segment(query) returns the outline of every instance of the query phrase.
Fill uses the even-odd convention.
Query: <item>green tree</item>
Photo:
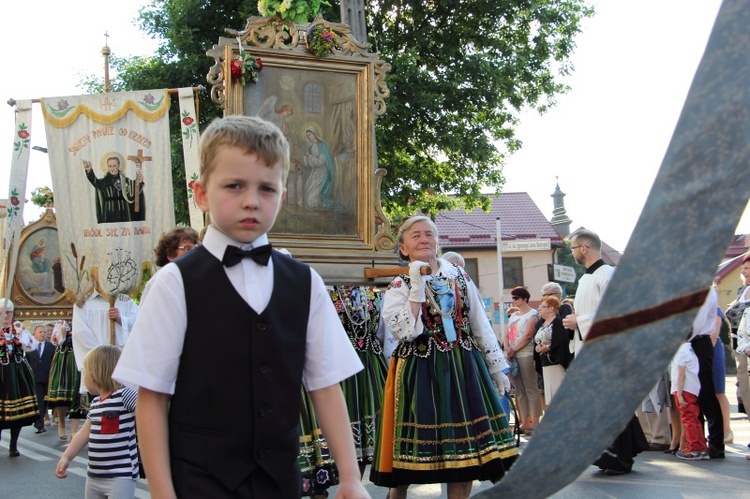
[[[392,69],[386,80],[391,94],[386,102],[388,111],[375,122],[379,165],[389,170],[382,186],[383,207],[393,219],[420,210],[430,214],[462,204],[467,210],[477,206],[489,209],[489,199],[481,193],[488,188],[498,193],[504,182],[501,168],[506,154],[517,150],[521,144],[514,134],[520,109],[527,107],[544,112],[567,87],[559,80],[572,69],[569,60],[582,19],[594,13],[584,0],[369,0],[366,5],[370,42]],[[243,28],[246,18],[257,13],[257,0],[154,0],[139,13],[140,28],[162,42],[154,57],[113,60],[117,75],[115,88],[124,90],[203,85],[212,61],[204,54],[224,33],[224,28]],[[183,197],[182,156],[174,151],[177,221],[186,221],[187,205]],[[203,93],[201,101],[201,127],[222,111]],[[339,21],[339,6],[335,2],[322,13],[327,20]],[[176,131],[178,116],[171,117]]]
[[[507,0],[499,1],[473,0],[371,0],[367,9],[370,41],[392,68],[387,80],[391,94],[387,102],[388,110],[377,122],[378,163],[390,171],[383,183],[385,206],[389,213],[413,200],[412,208],[431,214],[463,204],[467,210],[477,206],[489,209],[489,199],[481,193],[487,186],[498,193],[504,182],[501,168],[506,153],[515,151],[521,145],[514,135],[519,111],[526,106],[543,112],[566,87],[557,79],[571,71],[569,59],[582,19],[594,13],[582,0]]]

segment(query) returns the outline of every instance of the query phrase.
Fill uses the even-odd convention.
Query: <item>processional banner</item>
[[[197,205],[193,196],[193,185],[199,178],[199,132],[194,93],[192,88],[179,88],[178,92],[180,113],[180,121],[186,177],[190,226],[200,232],[205,226],[203,212]]]
[[[3,273],[2,277],[5,287],[2,291],[2,297],[10,297],[14,271],[18,253],[18,245],[23,224],[23,211],[25,199],[31,136],[31,99],[16,102],[16,120],[14,130],[8,200],[4,211],[5,217],[2,221],[4,226],[2,260]],[[7,275],[4,274],[7,268]]]
[[[65,288],[79,300],[95,287],[104,294],[129,293],[138,287],[143,269],[151,264],[154,248],[161,234],[174,226],[174,215],[168,116],[169,98],[166,90],[143,91],[101,94],[42,99],[51,169]]]

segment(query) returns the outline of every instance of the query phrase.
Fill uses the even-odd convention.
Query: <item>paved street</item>
[[[745,460],[745,455],[750,453],[750,424],[744,414],[738,413],[734,391],[734,377],[727,377],[727,390],[732,408],[732,427],[736,442],[727,446],[726,460],[686,462],[660,452],[644,452],[637,457],[633,472],[629,475],[610,477],[603,475],[593,466],[584,471],[575,482],[552,497],[560,499],[575,498],[622,498],[647,497],[651,499],[684,498],[704,498],[710,496],[750,497],[750,461]],[[70,467],[68,479],[60,480],[52,474],[65,444],[58,439],[56,429],[50,426],[45,434],[36,435],[32,426],[22,430],[19,446],[22,457],[11,459],[7,457],[8,431],[3,431],[0,447],[0,498],[13,497],[28,499],[74,498],[83,497],[86,468],[85,454],[80,455]],[[411,486],[409,496],[416,498],[447,498],[444,488],[438,485]],[[386,489],[376,487],[366,480],[366,486],[374,499],[385,499]],[[147,484],[143,480],[138,483],[136,497],[141,498],[149,497]],[[488,489],[492,484],[476,482],[474,491]],[[522,440],[521,452],[527,441]],[[549,459],[556,458],[552,452]]]

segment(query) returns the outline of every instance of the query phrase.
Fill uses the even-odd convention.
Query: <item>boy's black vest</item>
[[[260,315],[247,304],[232,286],[221,263],[202,246],[176,261],[184,282],[187,311],[187,328],[175,388],[169,411],[169,436],[171,456],[203,468],[220,480],[229,490],[233,490],[258,467],[268,473],[282,490],[298,497],[301,480],[298,466],[300,405],[311,283],[309,267],[278,252],[273,251],[274,287],[269,305]],[[289,497],[286,492],[278,497]]]

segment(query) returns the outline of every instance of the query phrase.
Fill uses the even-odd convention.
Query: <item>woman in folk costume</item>
[[[384,333],[380,316],[382,293],[371,286],[335,286],[329,293],[346,332],[365,369],[341,383],[349,413],[360,471],[364,474],[365,467],[372,462],[376,437],[377,422],[382,404],[387,368],[385,360],[382,337]]]
[[[68,412],[74,404],[79,392],[80,382],[80,376],[74,356],[72,341],[72,336],[70,332],[70,324],[59,319],[55,324],[52,335],[52,341],[56,346],[55,354],[52,361],[48,392],[48,403],[53,412],[57,416],[58,430],[58,435],[61,440],[67,440],[66,424],[65,419]],[[78,425],[78,419],[71,419],[71,434],[75,435]]]
[[[300,423],[301,432],[300,439],[300,447],[298,457],[302,479],[302,497],[324,498],[328,496],[327,489],[339,483],[338,471],[327,443],[320,429],[315,416],[312,401],[307,390],[303,385],[301,390],[302,402],[301,406]]]
[[[434,223],[428,217],[416,216],[406,220],[400,228],[398,238],[400,256],[410,261],[409,274],[397,277],[389,286],[384,297],[382,316],[386,326],[400,341],[391,358],[370,480],[377,485],[390,487],[390,499],[406,498],[408,485],[414,483],[448,483],[448,497],[452,499],[469,497],[472,480],[499,480],[519,455],[506,416],[501,407],[500,398],[510,383],[501,370],[507,366],[484,310],[479,292],[467,274],[458,267],[438,257],[438,234]],[[431,275],[421,276],[421,266],[430,266]]]
[[[3,429],[10,429],[9,457],[16,457],[20,455],[17,444],[22,426],[32,425],[39,416],[39,411],[35,388],[35,381],[33,372],[24,355],[24,351],[28,351],[36,348],[36,342],[29,332],[21,326],[15,328],[13,322],[14,305],[10,299],[0,298],[0,309],[3,313],[0,335],[0,436]]]

